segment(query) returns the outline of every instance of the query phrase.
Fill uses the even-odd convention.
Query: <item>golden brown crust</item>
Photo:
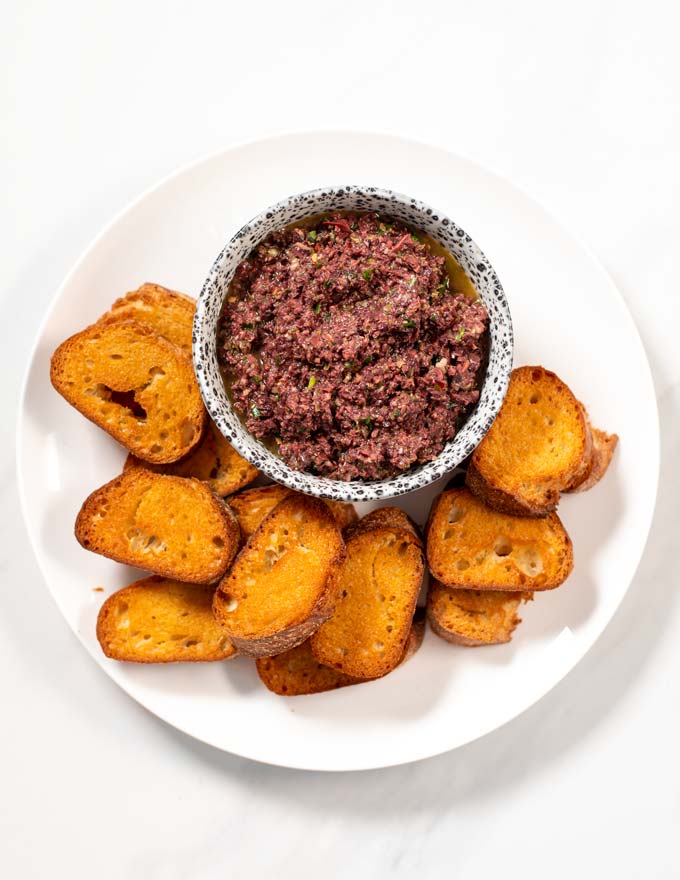
[[[435,499],[428,520],[426,539],[428,565],[433,577],[447,586],[461,589],[518,591],[555,589],[564,582],[573,568],[573,545],[556,512],[541,518],[522,517],[506,514],[489,508],[466,488],[447,490]]]
[[[311,638],[312,651],[320,662],[351,676],[363,678],[376,678],[388,673],[399,663],[408,637],[423,576],[424,562],[421,542],[409,527],[382,525],[378,516],[367,528],[356,527],[347,538],[347,557],[338,574],[339,596],[335,613]]]
[[[576,493],[586,491],[598,483],[607,471],[619,440],[616,434],[609,434],[596,428],[592,428],[593,448],[590,470],[583,479],[564,491]]]
[[[165,465],[154,465],[140,460],[130,453],[124,464],[124,471],[133,466],[143,466],[157,473],[183,477],[193,477],[207,483],[215,494],[226,497],[252,483],[259,475],[258,469],[242,458],[221,434],[213,422],[209,419],[207,429],[202,440],[194,450],[177,462]]]
[[[110,324],[96,324],[74,335],[61,344],[52,357],[50,375],[53,386],[68,402],[139,458],[152,463],[174,462],[191,452],[200,441],[206,424],[206,414],[190,360],[182,350],[146,326],[133,321],[121,321]]]
[[[96,634],[105,655],[115,660],[142,663],[203,662],[226,660],[235,655],[236,651],[215,621],[212,614],[213,588],[183,583],[156,576],[152,576],[135,582],[111,595],[103,604],[98,615]]]
[[[583,408],[567,386],[554,373],[539,366],[526,366],[513,371],[504,403],[489,431],[472,455],[467,478],[467,486],[488,505],[510,515],[541,516],[554,510],[559,500],[560,491],[586,475],[591,457],[592,437]]]
[[[454,644],[470,647],[507,643],[511,640],[514,631],[521,621],[517,613],[520,603],[531,599],[534,594],[493,591],[479,591],[450,588],[435,580],[431,584],[428,593],[427,613],[431,628],[436,635]]]
[[[304,497],[304,495],[277,483],[265,486],[249,489],[233,496],[229,500],[239,520],[243,537],[245,542],[254,533],[267,515],[283,500],[293,495]],[[359,519],[353,504],[335,501],[323,499],[324,503],[329,507],[341,531],[351,526]]]
[[[148,326],[156,333],[178,346],[190,357],[192,346],[192,332],[195,307],[195,300],[189,296],[153,283],[145,283],[136,290],[130,292],[116,300],[108,311],[98,319],[98,324],[116,323],[125,320],[133,320]]]
[[[274,655],[294,647],[309,637],[333,612],[338,590],[335,574],[344,557],[345,547],[334,517],[326,504],[320,500],[294,493],[280,502],[255,531],[236,559],[230,571],[220,584],[214,598],[213,609],[216,618],[224,627],[239,652],[258,657]]]
[[[296,647],[275,656],[256,659],[256,666],[259,677],[269,690],[281,696],[295,696],[319,693],[366,682],[372,679],[352,677],[320,663],[313,654],[309,639]],[[416,653],[422,644],[425,626],[425,618],[423,614],[414,619],[399,666],[405,663]]]
[[[400,508],[393,506],[388,506],[373,510],[347,528],[346,537],[348,538],[371,529],[383,527],[398,529],[403,529],[410,531],[422,548],[422,537],[420,531],[414,521]]]
[[[185,582],[204,584],[214,582],[224,575],[236,553],[240,542],[240,532],[235,515],[205,484],[197,480],[155,474],[143,468],[130,469],[92,493],[82,505],[75,524],[75,535],[81,546],[113,560]]]

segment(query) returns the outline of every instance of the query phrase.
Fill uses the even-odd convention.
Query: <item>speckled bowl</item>
[[[199,385],[207,410],[221,432],[243,457],[277,482],[310,495],[345,501],[364,501],[394,497],[425,487],[453,469],[473,451],[490,427],[503,401],[512,367],[513,340],[512,323],[507,301],[498,277],[485,255],[465,231],[447,217],[418,200],[387,190],[372,187],[346,186],[314,190],[288,198],[262,212],[236,233],[215,260],[199,296],[193,328],[193,359]],[[489,313],[489,357],[479,401],[457,433],[436,459],[386,480],[374,481],[343,481],[320,477],[292,469],[248,432],[233,409],[226,393],[217,360],[216,347],[217,324],[225,296],[236,267],[260,242],[277,229],[312,215],[336,210],[377,211],[400,220],[428,234],[452,253],[468,275]]]

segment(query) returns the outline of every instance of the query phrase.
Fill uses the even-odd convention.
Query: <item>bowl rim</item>
[[[497,273],[486,255],[468,233],[445,213],[418,199],[390,189],[366,185],[333,185],[291,194],[260,211],[240,227],[227,241],[213,262],[199,294],[193,322],[192,357],[199,388],[208,413],[220,432],[239,454],[275,482],[317,497],[345,501],[368,501],[389,499],[424,488],[452,471],[468,457],[485,436],[499,411],[506,393],[513,365],[514,339],[512,319],[507,298]],[[221,401],[239,422],[242,434],[225,432],[225,421],[217,405],[216,395],[200,362],[204,356],[216,359],[217,333],[205,331],[207,302],[212,298],[215,279],[230,247],[278,213],[294,207],[296,202],[331,197],[335,194],[342,196],[353,194],[392,201],[442,227],[448,226],[474,251],[485,269],[494,292],[498,326],[503,327],[508,344],[501,352],[494,348],[494,335],[490,332],[485,375],[481,385],[479,401],[469,413],[454,436],[434,459],[382,480],[367,481],[359,480],[345,481],[294,470],[249,432],[240,420],[225,391]],[[492,377],[496,396],[482,416],[480,404]],[[492,351],[499,360],[497,373],[492,376],[490,369]],[[490,330],[493,320],[488,302],[472,282],[490,317]],[[311,209],[296,218],[300,220],[319,212]],[[271,232],[267,230],[257,242],[264,240]],[[257,451],[257,461],[251,461]]]

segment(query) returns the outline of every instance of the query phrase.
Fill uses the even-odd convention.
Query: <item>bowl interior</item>
[[[196,375],[208,412],[225,438],[249,461],[274,480],[304,493],[338,500],[365,501],[397,496],[428,485],[443,476],[467,457],[479,443],[495,418],[504,398],[512,365],[513,338],[509,307],[499,280],[487,258],[467,233],[447,217],[415,199],[378,188],[349,186],[316,190],[291,197],[260,214],[238,231],[216,259],[200,293],[194,322],[193,353]],[[233,409],[226,393],[217,358],[217,325],[225,297],[236,267],[260,242],[277,229],[315,214],[334,210],[375,211],[402,221],[426,233],[448,250],[465,270],[489,313],[489,356],[479,401],[457,433],[436,459],[387,480],[370,482],[333,480],[293,470],[248,432]]]

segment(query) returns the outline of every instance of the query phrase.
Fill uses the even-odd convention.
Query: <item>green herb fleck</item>
[[[307,239],[311,242],[315,242],[317,237],[317,232],[314,230],[310,230],[307,234]]]
[[[415,322],[410,319],[403,322],[403,326],[406,328],[411,328],[415,327]]]
[[[373,273],[373,269],[365,269],[367,270],[363,270],[362,275],[364,279],[364,280],[369,281]]]
[[[331,313],[328,311],[326,311],[323,316],[323,320],[326,322],[329,322],[331,318]]]
[[[309,380],[307,387],[307,390],[310,390],[316,385],[317,381],[316,376],[312,375]]]
[[[259,419],[261,416],[261,412],[257,406],[256,405],[252,405],[250,409],[252,416]]]
[[[324,288],[328,289],[330,287],[331,283],[330,279],[326,279],[324,282]]]
[[[313,311],[315,315],[319,315],[321,307],[321,303],[320,301],[316,303],[315,303],[313,307]]]
[[[254,325],[251,323],[243,323],[242,325],[242,329],[244,329],[248,330],[253,329]]]
[[[260,383],[262,381],[262,377],[258,375],[254,375],[256,376],[253,376],[253,379],[256,383]]]
[[[416,282],[416,277],[415,275],[411,275],[409,281],[409,288],[413,288],[415,286]]]
[[[420,242],[420,238],[415,234],[412,234],[411,236],[413,241],[418,243]]]
[[[463,338],[464,335],[466,331],[466,327],[462,327],[455,339],[456,342],[460,342]]]
[[[371,417],[365,417],[367,418],[362,418],[358,421],[362,424],[366,425],[369,431],[371,430],[372,426],[372,421]]]

